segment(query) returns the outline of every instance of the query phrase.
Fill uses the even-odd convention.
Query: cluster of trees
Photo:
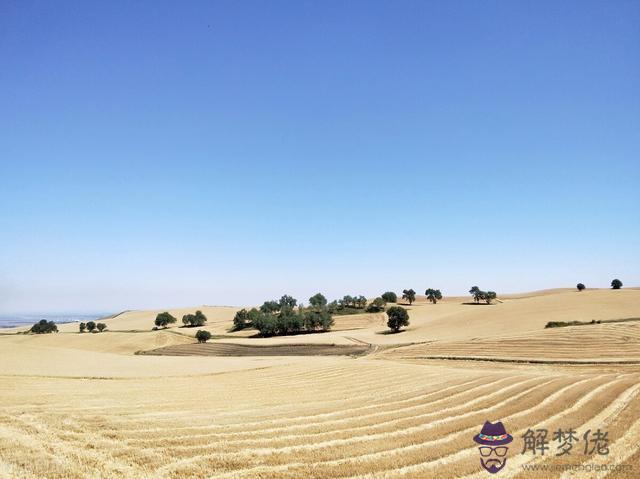
[[[296,334],[304,332],[327,331],[333,326],[334,322],[326,297],[319,293],[309,298],[310,307],[299,306],[296,299],[288,295],[284,295],[277,301],[265,301],[259,309],[253,308],[249,310],[243,309],[237,312],[234,318],[234,330],[239,330],[247,328],[256,328],[262,336],[270,336]],[[350,304],[354,304],[354,298],[350,298]]]
[[[187,314],[183,316],[182,321],[184,327],[194,327],[198,326],[199,327],[203,326],[207,321],[206,317],[201,310],[197,310],[194,314]]]
[[[84,333],[85,331],[94,332],[103,332],[107,327],[108,326],[104,323],[95,323],[94,321],[90,321],[86,323],[83,322],[79,323],[79,331],[80,333]]]
[[[37,334],[46,334],[55,332],[56,333],[58,332],[58,328],[54,321],[48,321],[43,319],[36,323],[30,328],[29,332]]]
[[[491,304],[492,301],[497,298],[497,294],[492,291],[486,291],[488,292],[483,291],[477,286],[473,286],[468,292],[472,295],[475,302],[478,303],[481,301],[485,301],[487,304]]]

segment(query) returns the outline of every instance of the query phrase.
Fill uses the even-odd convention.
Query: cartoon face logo
[[[513,437],[506,432],[504,425],[500,422],[493,423],[486,421],[482,428],[480,433],[473,437],[475,442],[479,444],[480,459],[482,467],[490,473],[494,474],[498,472],[505,466],[508,449],[507,445],[513,441]]]

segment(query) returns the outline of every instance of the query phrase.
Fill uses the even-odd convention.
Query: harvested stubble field
[[[578,296],[566,290],[509,299],[493,307],[467,307],[454,298],[435,305],[420,303],[411,308],[411,328],[397,335],[383,335],[379,322],[368,317],[361,329],[313,335],[313,344],[353,344],[372,343],[371,354],[359,357],[338,356],[194,357],[133,355],[140,346],[177,348],[192,347],[192,331],[175,328],[169,332],[74,334],[75,325],[63,325],[61,334],[44,337],[5,335],[0,338],[0,476],[37,478],[116,477],[163,478],[195,477],[238,478],[373,478],[488,477],[481,468],[474,438],[485,420],[502,421],[514,437],[506,467],[495,477],[637,477],[640,462],[640,365],[598,364],[599,359],[621,357],[640,360],[640,340],[635,322],[543,330],[549,315],[536,319],[530,310],[549,302],[567,305],[554,318],[585,320],[596,314],[607,319],[596,303],[619,292],[595,291]],[[524,432],[530,428],[558,429],[572,427],[579,432],[600,428],[609,432],[609,456],[566,456],[522,454]],[[572,365],[429,360],[424,350],[438,350],[444,355],[463,354],[487,358],[504,343],[503,357],[516,359],[528,356],[583,359],[590,364]],[[526,472],[521,466],[534,464],[555,465],[584,463],[635,464],[636,471],[565,474],[551,471]],[[630,289],[615,297],[618,305],[608,318],[637,316],[640,311],[640,291]],[[239,336],[237,343],[269,347],[300,344],[300,337],[256,339]],[[109,328],[128,330],[144,313],[138,312],[109,320]],[[226,333],[222,323],[231,321],[227,310],[211,311],[213,333]],[[447,331],[443,323],[467,325],[456,336]],[[494,330],[505,309],[516,315]],[[527,320],[518,324],[518,308]],[[601,341],[604,353],[595,354]],[[575,301],[585,302],[582,311]]]

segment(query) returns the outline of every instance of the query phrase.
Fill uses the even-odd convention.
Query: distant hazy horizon
[[[320,290],[330,299],[353,293],[375,296],[387,290],[438,288],[446,295],[462,295],[474,284],[501,294],[558,287],[606,287],[617,277],[627,286],[640,284],[640,92],[640,2],[548,2],[271,2],[105,3],[71,2],[4,2],[0,11],[0,313],[27,311],[114,311],[200,305],[251,305],[288,293],[303,301]]]

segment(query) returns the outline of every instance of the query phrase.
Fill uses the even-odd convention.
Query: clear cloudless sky
[[[440,288],[445,295],[465,293],[473,284],[502,293],[554,287],[605,287],[617,276],[628,286],[640,286],[640,1],[276,1],[110,2],[4,0],[0,2],[0,312],[99,311],[196,305],[255,304],[288,292],[304,301],[318,290],[332,298],[348,294],[375,296],[386,290]]]

